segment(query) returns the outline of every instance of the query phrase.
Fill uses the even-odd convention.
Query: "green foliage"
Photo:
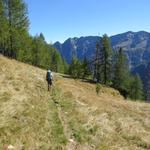
[[[29,34],[28,29],[29,22],[27,12],[27,7],[23,0],[8,0],[6,1],[0,0],[0,26],[1,24],[0,31],[0,53],[1,53],[6,56],[17,59],[17,60],[37,66],[45,69],[49,68],[53,71],[59,72],[63,73],[67,67],[66,68],[67,64],[63,61],[59,52],[50,45],[46,43],[44,36],[41,32],[40,35],[36,35],[35,37],[31,37]]]
[[[63,73],[64,71],[64,63],[59,52],[54,49],[52,49],[52,53],[51,62],[52,70],[54,70],[54,71]]]
[[[103,34],[102,41],[102,50],[104,54],[103,53],[104,57],[104,61],[103,59],[102,67],[105,68],[101,70],[104,70],[104,76],[103,74],[104,78],[103,81],[104,79],[104,84],[106,84],[110,83],[111,78],[110,74],[111,76],[111,63],[112,51],[109,40],[108,36],[105,34],[104,36]]]
[[[63,73],[64,71],[64,62],[61,57],[61,56],[57,50],[55,49],[50,45],[46,43],[44,38],[43,34],[38,35],[40,36],[36,35],[36,37],[33,37],[31,51],[32,57],[31,62],[33,65],[41,67],[46,69],[49,68],[53,71],[58,72],[59,72]]]
[[[69,71],[68,71],[71,76],[75,78],[80,78],[81,76],[81,64],[75,55],[73,55],[72,58],[71,63],[69,67]]]
[[[69,67],[69,63],[68,65],[67,63],[63,58],[62,62],[63,60],[64,72],[66,74],[68,74]]]
[[[96,91],[97,95],[99,95],[101,90],[101,86],[98,82],[96,85]]]
[[[8,48],[8,44],[9,30],[9,26],[8,21],[5,15],[5,12],[3,0],[0,0],[0,53],[5,54],[3,55],[8,55],[8,51],[9,53]]]
[[[116,52],[115,57],[114,67],[114,71],[113,86],[120,91],[121,94],[126,98],[128,96],[130,85],[130,76],[129,71],[126,65],[126,59],[122,49],[120,47],[119,51]]]
[[[28,32],[26,31],[24,31],[20,36],[20,38],[23,40],[20,41],[20,45],[17,55],[17,59],[16,57],[17,60],[25,62],[31,64],[32,60],[32,53],[31,52],[32,48],[31,50],[32,41],[32,37],[30,37]],[[25,46],[22,46],[23,45]]]
[[[132,77],[130,88],[130,98],[135,100],[139,99],[137,100],[143,99],[143,89],[142,82],[139,76],[140,75],[136,75]]]
[[[81,66],[82,72],[81,71],[82,76],[82,79],[85,79],[86,78],[91,74],[88,61],[86,57],[83,58],[85,59],[81,62]]]
[[[97,82],[103,83],[104,84],[109,85],[109,84],[111,80],[111,67],[112,67],[111,65],[112,51],[109,40],[108,36],[105,33],[101,39],[97,42],[96,47],[96,51],[94,61],[94,78],[96,78]]]
[[[20,35],[23,33],[21,32],[27,31],[29,23],[28,17],[27,14],[27,8],[23,0],[8,0],[6,4],[6,7],[8,11],[7,16],[6,15],[9,25],[9,36],[8,38],[9,42],[9,46],[10,52],[9,56],[13,58],[17,58],[17,54],[20,47],[20,46],[24,46],[19,44],[21,40]]]
[[[88,62],[85,56],[84,60],[81,61],[80,62],[74,54],[72,57],[71,63],[68,70],[70,70],[68,72],[72,77],[76,78],[80,78],[85,79],[91,74]]]
[[[114,71],[113,86],[120,91],[120,92],[125,98],[130,97],[130,98],[135,100],[138,99],[143,99],[143,92],[142,83],[140,78],[137,74],[136,76],[130,75],[129,71],[126,65],[126,59],[122,49],[120,47],[119,51],[116,52],[115,58]]]
[[[22,34],[23,36],[24,32],[27,32],[28,25],[29,23],[27,15],[27,9],[25,3],[21,0],[8,0],[6,1],[0,0],[0,23],[1,27],[0,32],[0,45],[1,53],[5,55],[13,58],[17,58],[18,52],[21,46],[22,47],[25,45],[21,45],[22,41]]]

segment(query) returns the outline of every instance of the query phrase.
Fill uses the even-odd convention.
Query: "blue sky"
[[[54,42],[58,41],[62,42],[70,37],[76,37],[92,35],[101,35],[107,33],[109,36],[128,31],[140,31],[142,30],[150,32],[150,0],[25,0],[28,6],[28,10],[30,22],[29,32],[33,35],[37,34],[42,32],[44,35],[47,42]]]

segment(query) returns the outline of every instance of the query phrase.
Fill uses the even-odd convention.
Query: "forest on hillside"
[[[126,98],[130,98],[134,100],[145,99],[146,95],[147,97],[149,96],[143,93],[143,88],[141,80],[139,75],[132,75],[129,70],[126,64],[126,58],[122,50],[122,48],[118,48],[115,52],[112,50],[109,38],[106,34],[101,37],[97,39],[97,43],[95,46],[95,53],[94,57],[89,60],[86,57],[82,60],[78,60],[75,54],[72,54],[72,59],[70,64],[67,64],[65,60],[63,59],[61,55],[52,45],[47,43],[42,33],[33,37],[29,33],[29,26],[30,22],[28,16],[27,6],[23,0],[0,0],[0,53],[8,57],[36,66],[46,69],[50,68],[53,71],[57,72],[70,74],[74,78],[90,79],[99,84],[103,84],[104,85],[113,87],[118,90],[119,90],[122,95]]]
[[[50,66],[53,71],[60,72],[64,72],[64,70],[65,62],[62,60],[61,56],[56,49],[53,48],[52,45],[47,43],[42,33],[38,35],[34,36],[31,36],[28,31],[30,22],[29,23],[27,7],[23,0],[0,0],[0,53],[1,53],[5,56],[12,58],[40,67],[47,69],[48,69]]]

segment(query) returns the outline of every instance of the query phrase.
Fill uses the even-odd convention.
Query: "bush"
[[[101,90],[101,86],[98,82],[96,85],[96,92],[98,96]]]

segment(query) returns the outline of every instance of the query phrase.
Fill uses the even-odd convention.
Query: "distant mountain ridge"
[[[112,45],[113,50],[117,50],[120,47],[122,47],[126,55],[128,60],[129,68],[133,69],[137,66],[150,60],[150,33],[143,31],[135,32],[129,31],[124,33],[115,35],[110,37],[111,47]],[[54,47],[59,50],[59,51],[65,60],[69,63],[70,63],[72,54],[76,54],[78,58],[79,59],[83,59],[85,55],[87,58],[91,58],[93,55],[94,54],[96,41],[97,41],[99,37],[97,36],[89,36],[85,37],[75,38],[70,38],[68,39],[63,43],[62,44],[59,42],[54,43]]]
[[[53,45],[61,54],[64,59],[69,63],[70,63],[72,54],[76,54],[79,60],[80,59],[84,58],[85,55],[88,58],[92,56],[90,55],[93,55],[95,48],[95,46],[97,39],[100,37],[96,36],[88,36],[86,37],[75,38],[71,38],[67,39],[62,45],[60,42],[53,43],[55,44]]]
[[[110,37],[111,41],[111,44],[114,50],[115,49],[116,51],[117,47],[122,47],[125,52],[129,62],[129,68],[131,68],[133,69],[142,63],[145,63],[149,61],[150,59],[150,33],[144,31],[134,32],[130,32],[132,31],[128,32],[114,36]]]
[[[110,42],[113,50],[115,51],[119,49],[120,47],[123,48],[125,54],[126,54],[128,66],[130,70],[133,74],[139,74],[142,80],[144,85],[144,89],[146,89],[146,82],[147,82],[145,78],[146,75],[147,65],[150,60],[150,33],[143,31],[135,32],[129,31],[127,32],[115,35],[110,37]],[[94,54],[95,50],[95,46],[97,41],[99,37],[97,36],[89,36],[85,37],[75,38],[71,38],[67,39],[64,43],[55,42],[53,46],[59,51],[64,59],[69,63],[71,62],[71,60],[72,54],[76,54],[77,58],[81,60],[82,59],[86,56],[89,59],[91,59]]]

